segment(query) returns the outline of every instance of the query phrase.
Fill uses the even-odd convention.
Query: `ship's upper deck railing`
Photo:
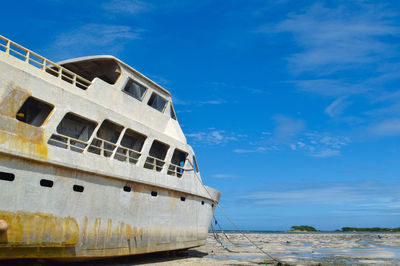
[[[65,81],[81,89],[85,90],[91,85],[91,81],[88,80],[55,63],[47,59],[12,41],[0,35],[0,51],[12,56],[25,62]]]

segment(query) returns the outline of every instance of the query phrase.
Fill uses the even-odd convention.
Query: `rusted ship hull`
[[[189,248],[204,244],[213,214],[220,195],[218,191],[202,185],[201,180],[194,170],[177,172],[171,175],[174,165],[167,166],[167,157],[174,157],[169,150],[162,165],[149,170],[149,157],[141,156],[132,164],[117,159],[116,154],[122,135],[109,155],[103,150],[97,154],[88,152],[91,139],[82,144],[82,151],[76,152],[79,146],[72,147],[75,140],[68,139],[64,147],[49,144],[49,140],[61,119],[69,109],[83,115],[95,112],[91,119],[101,121],[108,117],[134,128],[136,124],[101,102],[104,97],[89,89],[85,91],[77,90],[75,84],[67,83],[59,76],[49,75],[45,68],[35,68],[25,60],[21,60],[5,51],[0,51],[0,259],[21,258],[78,258],[129,255]],[[23,104],[32,96],[53,104],[55,108],[41,126],[30,125],[17,119]],[[160,138],[165,142],[170,141],[170,146],[176,146],[183,150],[188,147],[161,134]],[[146,139],[140,154],[151,151],[152,142]],[[137,123],[138,127],[148,136],[152,135],[143,123]],[[95,79],[89,88],[103,85],[100,81]],[[105,86],[101,91],[107,95],[108,90]],[[188,148],[189,157],[193,152]]]

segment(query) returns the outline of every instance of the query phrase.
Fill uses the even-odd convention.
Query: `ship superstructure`
[[[62,258],[111,256],[135,254],[188,248],[204,244],[213,214],[221,193],[203,185],[193,150],[188,144],[177,120],[169,92],[126,64],[111,56],[86,57],[64,61],[57,64],[5,38],[0,35],[0,258]]]

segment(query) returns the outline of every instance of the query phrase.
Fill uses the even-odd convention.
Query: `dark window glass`
[[[9,181],[14,181],[15,177],[15,175],[11,173],[4,172],[0,172],[0,180]]]
[[[17,113],[16,115],[16,119],[22,122],[38,127],[40,127],[48,117],[52,110],[53,110],[54,106],[44,102],[32,97],[29,97],[24,103]]]
[[[140,101],[141,101],[147,89],[147,88],[129,78],[128,81],[123,90],[128,94],[133,97]]]
[[[150,98],[148,104],[148,105],[161,112],[163,112],[166,104],[167,102],[167,100],[155,93],[153,93]]]

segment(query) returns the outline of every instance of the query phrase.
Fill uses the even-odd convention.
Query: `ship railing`
[[[59,65],[20,45],[0,35],[0,51],[26,62],[26,63],[31,65],[46,72],[79,88],[85,90],[91,85],[91,81],[88,80]]]
[[[144,165],[145,168],[155,170],[159,172],[162,170],[163,166],[165,163],[166,162],[162,160],[151,156],[148,156]]]
[[[178,165],[171,163],[169,166],[167,173],[170,175],[172,175],[178,177],[182,177],[184,170],[184,168]]]
[[[118,146],[117,150],[114,156],[114,160],[115,159],[126,162],[127,161],[129,161],[131,163],[136,164],[138,161],[141,155],[141,153],[135,150],[127,148],[127,147]]]
[[[93,138],[93,139],[89,147],[88,151],[96,154],[105,156],[106,157],[110,157],[117,146],[116,144],[106,140],[98,138]]]
[[[52,134],[52,135],[49,140],[48,143],[49,144],[66,149],[74,151],[81,153],[85,150],[88,144],[86,142],[73,138],[60,134]]]

